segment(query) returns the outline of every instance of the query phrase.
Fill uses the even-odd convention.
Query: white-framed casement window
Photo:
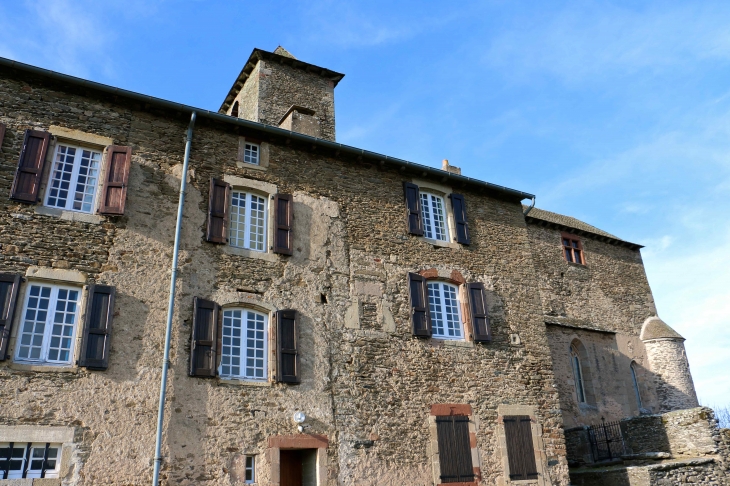
[[[265,196],[239,190],[232,190],[231,195],[230,225],[229,244],[234,247],[266,252],[266,242],[267,200]]]
[[[446,221],[444,198],[438,195],[426,192],[420,192],[423,227],[424,237],[430,239],[444,241],[449,241],[448,232]]]
[[[223,309],[222,343],[221,360],[219,375],[224,378],[257,381],[267,381],[268,363],[268,315],[254,310],[242,308]]]
[[[247,142],[246,141],[244,149],[244,162],[256,165],[259,165],[260,161],[260,145]]]
[[[428,295],[432,329],[432,337],[443,339],[464,339],[464,335],[462,323],[459,296],[459,288],[455,285],[444,282],[437,281],[427,282]]]
[[[247,455],[245,458],[245,475],[244,484],[252,484],[256,482],[255,471],[255,456],[251,455]]]
[[[58,142],[55,149],[52,169],[49,177],[45,206],[67,210],[88,213],[94,213],[97,190],[99,182],[102,153],[88,148],[78,147]]]
[[[16,343],[15,361],[55,364],[68,364],[72,363],[74,341],[79,314],[81,289],[48,284],[32,283],[28,287],[21,324]]]
[[[45,478],[57,478],[60,461],[61,444],[41,443],[16,443],[0,443],[0,479]]]
[[[580,360],[579,352],[575,346],[571,344],[570,351],[571,359],[578,402],[581,403],[586,403],[586,396],[585,392],[583,372]]]

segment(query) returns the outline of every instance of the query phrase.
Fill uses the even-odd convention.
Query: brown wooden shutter
[[[486,293],[483,283],[470,283],[467,285],[471,314],[471,318],[473,337],[475,342],[491,342],[491,331],[487,309]]]
[[[422,221],[422,217],[420,196],[419,187],[415,184],[408,182],[404,182],[404,186],[405,200],[407,208],[408,222],[408,230],[410,234],[421,236],[424,234]]]
[[[11,333],[19,286],[20,286],[21,276],[16,274],[0,274],[0,361],[7,359],[7,349]]]
[[[470,244],[470,236],[467,218],[465,199],[463,195],[454,193],[450,195],[454,216],[457,243],[468,245]]]
[[[79,365],[90,369],[101,370],[107,370],[109,363],[109,357],[114,309],[115,287],[103,285],[93,285],[89,286],[87,305]]]
[[[111,145],[107,149],[104,171],[104,181],[101,193],[102,197],[99,209],[99,214],[110,215],[123,215],[124,213],[131,160],[131,147],[117,146]]]
[[[430,337],[432,333],[428,297],[427,280],[422,276],[415,273],[408,273],[409,283],[409,290],[411,305],[412,335],[419,337]]]
[[[287,383],[300,383],[301,379],[300,370],[300,363],[298,350],[299,344],[298,339],[298,325],[297,312],[294,310],[281,310],[276,312],[277,338],[277,381]]]
[[[207,300],[195,296],[194,303],[189,372],[190,376],[207,377],[214,377],[217,373],[217,361],[219,333],[220,307],[217,303]]]
[[[50,140],[50,133],[44,131],[26,130],[23,145],[17,167],[15,177],[12,186],[10,198],[16,201],[31,203],[35,204],[37,202],[40,184],[44,168],[46,155]]]
[[[474,481],[475,476],[473,467],[469,431],[469,420],[467,416],[437,416],[436,421],[441,483],[464,483]]]
[[[293,215],[293,199],[291,194],[276,194],[274,199],[275,219],[274,252],[279,254],[288,255],[293,255],[293,239],[292,235]]]
[[[513,480],[520,480],[537,479],[538,475],[536,466],[531,427],[531,421],[529,416],[505,416],[503,419],[506,438],[510,477]]]
[[[6,129],[6,128],[5,124],[1,123],[0,124],[0,149],[1,147],[3,142]]]
[[[210,184],[207,235],[207,241],[210,242],[224,244],[228,242],[228,232],[230,216],[231,185],[223,181],[223,180],[212,178]]]

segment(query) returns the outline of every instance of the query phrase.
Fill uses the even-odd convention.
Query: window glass
[[[585,393],[582,370],[580,360],[577,349],[573,346],[571,346],[571,361],[573,369],[576,390],[579,403],[586,403]]]
[[[76,289],[48,285],[32,284],[28,290],[22,325],[18,338],[16,359],[21,360],[54,363],[71,363],[72,350],[78,314],[80,291]]]
[[[424,234],[426,238],[438,240],[447,241],[448,237],[445,220],[445,208],[444,201],[442,197],[424,192],[420,192],[421,201],[422,215]]]
[[[255,456],[246,456],[245,471],[245,483],[249,484],[250,483],[255,483]]]
[[[460,306],[458,298],[458,288],[454,285],[442,282],[428,282],[428,293],[432,327],[432,337],[447,339],[463,339],[463,333],[460,312]]]
[[[46,201],[47,206],[82,212],[91,213],[94,208],[94,204],[98,183],[101,158],[101,152],[83,148],[58,144],[55,151],[54,162],[48,186]]]
[[[265,251],[266,247],[266,215],[267,211],[266,198],[254,194],[237,191],[232,191],[231,204],[230,227],[229,242],[231,246],[259,251]]]
[[[636,397],[638,408],[641,409],[642,407],[642,402],[639,387],[636,371],[636,363],[632,362],[630,366],[631,375]]]
[[[41,478],[58,478],[58,472],[60,449],[60,444],[32,443],[0,443],[0,479]]]
[[[257,165],[259,164],[259,155],[260,149],[258,145],[249,143],[246,142],[244,150],[244,162]]]
[[[261,313],[245,309],[226,309],[223,313],[223,329],[220,374],[225,377],[240,378],[251,380],[265,380],[267,376],[267,346],[268,336],[267,316]]]

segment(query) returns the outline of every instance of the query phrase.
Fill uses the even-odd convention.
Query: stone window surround
[[[18,300],[8,347],[8,359],[6,366],[14,370],[44,372],[65,372],[78,373],[79,368],[77,364],[81,349],[81,343],[83,336],[82,328],[85,319],[88,294],[87,276],[80,271],[63,269],[56,269],[45,267],[30,266],[26,270],[25,278],[21,282],[18,294]],[[70,364],[52,364],[48,363],[36,364],[15,361],[16,346],[22,323],[27,291],[32,283],[54,284],[81,287],[78,317]]]
[[[270,159],[270,148],[268,143],[256,138],[243,136],[239,136],[239,142],[236,162],[236,166],[239,168],[264,171],[268,170]],[[259,164],[254,164],[244,162],[244,155],[246,143],[258,145],[259,149]]]
[[[535,411],[535,407],[530,405],[511,405],[501,404],[496,408],[498,412],[496,434],[498,450],[501,460],[504,473],[504,477],[496,484],[501,484],[505,486],[512,485],[520,485],[551,486],[550,477],[546,469],[547,463],[542,434],[543,436],[542,425],[538,423]],[[536,468],[538,472],[538,478],[526,480],[511,480],[507,450],[507,445],[503,418],[504,416],[525,415],[530,417],[533,443],[533,448],[535,452]]]
[[[429,432],[429,449],[428,454],[431,460],[433,475],[433,484],[437,486],[477,486],[481,481],[481,464],[479,451],[477,445],[478,418],[473,413],[471,405],[467,404],[442,404],[431,404],[428,420]],[[438,445],[438,439],[436,419],[437,416],[451,416],[449,415],[462,416],[467,416],[469,419],[469,431],[472,461],[472,466],[474,471],[475,477],[473,482],[440,483],[440,478],[441,474]]]
[[[248,386],[267,387],[274,386],[277,368],[276,357],[276,331],[275,312],[279,309],[273,305],[260,301],[258,295],[239,292],[219,291],[212,296],[212,300],[219,304],[222,312],[227,309],[232,308],[244,308],[254,310],[262,313],[266,315],[268,320],[267,337],[267,380],[249,380],[230,377],[223,377],[217,376],[217,381],[220,386],[230,385],[239,386]]]
[[[271,470],[270,475],[271,481],[269,486],[279,486],[281,480],[280,461],[280,450],[317,449],[317,486],[323,486],[327,484],[328,455],[327,450],[329,443],[328,439],[326,435],[311,434],[297,434],[295,435],[289,435],[271,436],[268,440],[268,444],[267,455]]]
[[[107,147],[114,144],[113,139],[73,129],[52,125],[47,130],[52,135],[46,155],[45,167],[41,179],[38,196],[39,203],[35,205],[34,210],[36,214],[57,217],[64,220],[77,221],[93,224],[100,224],[105,218],[97,213],[100,202],[100,190],[102,186],[102,181],[105,180]],[[53,167],[53,160],[58,142],[65,142],[77,146],[93,149],[102,153],[97,190],[94,206],[91,213],[86,213],[50,207],[45,206],[49,180]]]
[[[265,251],[260,251],[234,247],[229,244],[220,245],[223,251],[230,254],[259,259],[271,262],[278,262],[279,256],[273,252],[275,229],[275,217],[276,213],[274,203],[274,196],[278,191],[276,185],[267,182],[245,178],[229,174],[225,174],[222,180],[231,185],[231,190],[249,191],[258,195],[265,197],[268,203],[266,213],[267,222],[265,222],[266,232],[266,236]]]
[[[582,239],[578,236],[572,233],[565,232],[561,232],[560,237],[560,247],[562,254],[562,258],[567,264],[576,266],[581,267],[587,267],[586,259],[585,250],[582,243]],[[578,244],[578,249],[580,253],[581,263],[568,261],[565,252],[566,247],[563,243],[563,239],[567,239],[571,241],[576,241]]]
[[[417,273],[427,279],[427,283],[431,280],[439,280],[458,286],[458,295],[462,325],[464,335],[462,339],[444,339],[433,336],[430,340],[435,343],[447,346],[470,347],[474,347],[473,334],[473,330],[471,326],[471,311],[468,304],[468,296],[466,288],[466,280],[458,270],[452,270],[433,268],[417,271]]]
[[[2,425],[0,429],[0,442],[51,443],[61,444],[60,461],[58,472],[58,478],[0,480],[0,485],[25,486],[31,486],[35,483],[47,486],[60,486],[63,479],[70,471],[76,451],[74,442],[75,428],[60,426],[44,426],[26,425],[12,426]]]
[[[456,242],[456,231],[453,208],[450,197],[448,197],[453,191],[450,187],[439,184],[433,182],[420,179],[412,179],[411,182],[419,187],[419,190],[423,189],[426,192],[432,193],[443,198],[444,202],[445,221],[449,239],[448,241],[437,240],[424,237],[425,236],[416,236],[421,240],[434,246],[454,248],[461,248],[460,244]]]
[[[570,342],[568,350],[568,356],[571,360],[572,347],[576,350],[580,361],[583,387],[585,401],[581,403],[578,399],[577,388],[574,392],[574,397],[580,409],[595,410],[597,406],[597,401],[595,391],[593,385],[593,370],[588,352],[585,346],[580,339],[576,335]],[[574,386],[575,389],[575,376],[573,376]],[[573,369],[572,361],[570,369]]]

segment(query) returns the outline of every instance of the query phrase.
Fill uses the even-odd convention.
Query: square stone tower
[[[218,112],[269,125],[277,126],[318,138],[335,141],[334,88],[345,75],[333,71],[300,61],[280,45],[274,52],[254,49],[228,94]]]

